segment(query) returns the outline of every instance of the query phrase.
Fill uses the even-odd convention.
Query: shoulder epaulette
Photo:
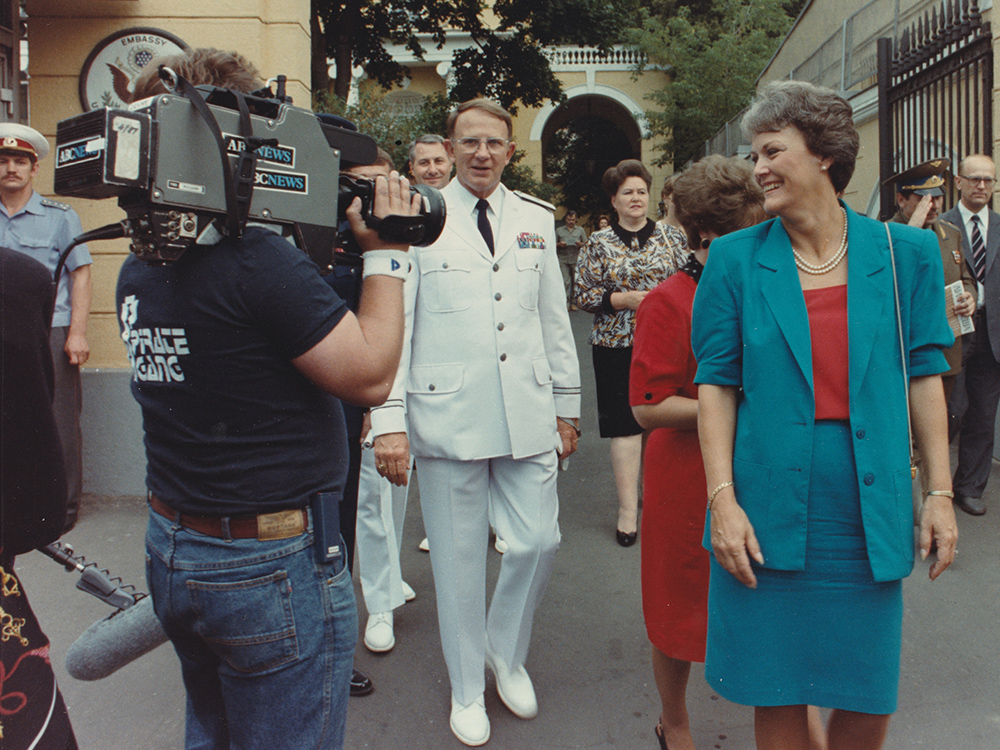
[[[70,205],[54,200],[50,198],[42,197],[41,200],[42,205],[49,207],[56,208],[65,211],[72,209]]]
[[[960,228],[954,224],[948,221],[941,219],[937,219],[938,223],[944,227],[946,227],[960,234],[961,232]]]
[[[525,201],[542,207],[552,212],[556,212],[556,207],[553,205],[541,199],[518,190],[511,191],[520,198]]]

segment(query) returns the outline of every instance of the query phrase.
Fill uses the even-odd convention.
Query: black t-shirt
[[[67,493],[63,456],[52,408],[54,382],[49,343],[49,324],[53,309],[53,286],[51,272],[38,261],[18,251],[0,247],[0,447],[0,550],[5,558],[48,544],[59,537],[65,524]]]
[[[133,371],[132,390],[143,411],[148,488],[177,511],[220,516],[303,507],[317,491],[342,492],[348,457],[343,413],[339,400],[321,391],[290,363],[322,340],[348,312],[344,303],[322,279],[315,265],[295,246],[267,230],[250,227],[242,240],[188,250],[177,263],[151,267],[130,256],[122,267],[117,292],[119,322]]]

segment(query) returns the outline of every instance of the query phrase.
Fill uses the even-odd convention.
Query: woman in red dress
[[[693,252],[686,264],[647,295],[637,313],[630,381],[630,401],[636,421],[647,431],[643,496],[641,563],[643,609],[647,633],[652,645],[652,665],[663,708],[655,731],[662,750],[694,750],[685,699],[691,661],[704,662],[706,637],[709,553],[701,546],[706,513],[705,478],[697,430],[697,386],[693,383],[697,367],[691,348],[691,311],[697,284],[713,238],[764,220],[763,194],[753,177],[752,168],[746,161],[710,155],[689,168],[674,184],[673,202]]]

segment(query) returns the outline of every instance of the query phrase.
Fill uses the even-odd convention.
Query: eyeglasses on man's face
[[[975,177],[960,175],[960,178],[974,186],[982,185],[991,189],[996,182],[996,178],[986,177]]]
[[[489,138],[483,139],[471,137],[458,138],[455,142],[458,149],[462,152],[468,154],[473,154],[478,152],[481,144],[485,144],[487,151],[491,154],[498,155],[504,152],[510,142],[509,140],[498,138]]]

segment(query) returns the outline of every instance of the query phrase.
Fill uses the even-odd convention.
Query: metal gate
[[[983,23],[976,0],[946,0],[940,7],[935,6],[899,35],[895,44],[893,38],[879,38],[877,51],[878,67],[880,183],[904,169],[930,159],[943,157],[952,159],[952,171],[958,170],[957,160],[971,153],[993,154],[992,105],[993,75],[993,51],[989,23]],[[880,214],[884,221],[896,212],[894,185],[882,185]],[[956,197],[952,181],[948,205],[953,205]]]

